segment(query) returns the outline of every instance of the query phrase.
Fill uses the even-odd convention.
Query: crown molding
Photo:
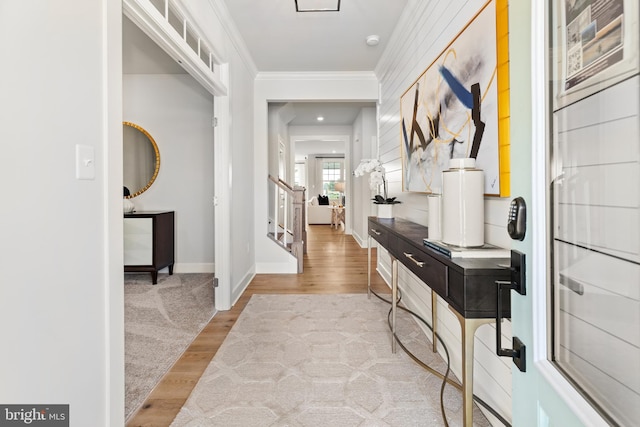
[[[214,12],[218,17],[219,21],[239,55],[241,59],[245,64],[254,79],[259,72],[243,38],[237,28],[223,0],[208,0]]]
[[[357,72],[259,72],[256,77],[256,80],[265,81],[297,81],[308,80],[325,81],[349,80],[358,81],[364,81],[369,80],[377,82],[376,74],[372,71],[359,71]]]

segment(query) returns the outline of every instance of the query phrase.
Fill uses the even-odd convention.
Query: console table
[[[137,212],[124,215],[124,272],[150,272],[152,277],[152,283],[157,285],[158,271],[168,266],[169,274],[173,274],[174,256],[174,211],[165,211],[163,212]]]
[[[392,264],[392,331],[395,335],[395,325],[398,282],[398,263],[402,264],[412,272],[431,289],[432,303],[433,351],[437,352],[436,329],[436,309],[438,295],[447,302],[449,308],[456,316],[460,322],[462,335],[462,379],[463,401],[463,426],[472,427],[473,392],[474,336],[478,326],[496,321],[498,287],[495,282],[499,280],[510,281],[509,258],[449,258],[424,246],[423,239],[429,236],[427,227],[402,219],[389,219],[368,217],[368,291],[370,296],[371,288],[371,238],[390,253]],[[502,299],[503,317],[510,317],[510,297],[505,292]],[[392,335],[392,351],[396,352],[396,342]]]

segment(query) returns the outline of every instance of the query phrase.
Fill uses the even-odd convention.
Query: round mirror
[[[132,198],[141,194],[149,188],[155,180],[158,174],[160,163],[160,157],[158,147],[152,136],[143,128],[131,122],[123,122],[123,160],[124,174],[123,181],[125,198]]]

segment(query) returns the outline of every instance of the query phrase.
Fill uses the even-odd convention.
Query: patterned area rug
[[[391,342],[387,322],[388,305],[373,297],[369,299],[363,294],[346,295],[254,295],[251,299],[171,426],[342,426],[444,426],[441,416],[439,396],[441,380],[418,366],[399,348],[396,354],[391,353]],[[445,364],[439,356],[431,352],[429,343],[413,319],[399,312],[398,331],[404,344],[425,362],[444,373]],[[454,387],[447,387],[444,402],[450,426],[462,425],[462,396]],[[477,408],[474,412],[475,426],[490,426],[486,419]]]
[[[150,273],[143,274],[125,274],[125,414],[127,418],[135,412],[162,377],[185,350],[214,314],[213,285],[213,274],[160,274],[157,285],[151,285]]]

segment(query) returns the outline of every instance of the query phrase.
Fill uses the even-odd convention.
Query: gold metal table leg
[[[391,256],[392,275],[391,279],[392,283],[392,353],[396,354],[396,340],[395,336],[396,332],[396,319],[397,305],[398,283],[398,260],[393,256]]]
[[[432,311],[432,341],[433,353],[437,352],[437,339],[436,335],[437,313],[437,293],[431,289]]]
[[[367,278],[367,291],[368,299],[372,298],[371,297],[371,257],[372,259],[371,252],[371,248],[372,240],[370,235],[368,235],[368,251]]]
[[[462,336],[462,376],[463,398],[463,426],[468,427],[473,427],[473,378],[474,356],[474,338],[476,330],[481,326],[495,321],[495,319],[466,319],[450,306],[450,310],[455,314],[458,319],[461,326]]]

